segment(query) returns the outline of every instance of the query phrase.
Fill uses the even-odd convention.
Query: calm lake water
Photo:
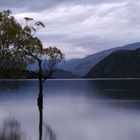
[[[44,120],[43,124],[44,128],[44,140],[45,140],[46,132],[51,132],[56,138],[56,140],[140,140],[140,80],[128,79],[113,79],[107,80],[101,79],[103,80],[49,80],[45,83],[44,94],[44,106],[43,110]],[[38,87],[38,82],[35,80],[0,80],[0,124],[1,128],[4,120],[13,118],[18,121],[21,125],[22,132],[24,133],[25,139],[30,140],[38,140],[38,133],[39,114],[37,105]]]

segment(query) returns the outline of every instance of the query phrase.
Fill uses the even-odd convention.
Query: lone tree
[[[40,115],[39,130],[39,140],[43,139],[42,138],[42,134],[43,112],[43,85],[44,81],[50,78],[54,72],[58,63],[63,60],[64,56],[60,50],[55,47],[52,47],[44,48],[41,41],[38,37],[35,36],[37,31],[41,28],[45,28],[45,25],[40,21],[36,21],[32,18],[25,17],[24,19],[25,25],[22,26],[15,18],[15,17],[10,14],[12,14],[10,10],[8,10],[0,12],[0,58],[1,62],[0,67],[1,70],[10,69],[20,68],[21,69],[25,69],[28,64],[35,62],[37,62],[39,70],[38,69],[39,75],[38,77],[39,85],[38,106]]]

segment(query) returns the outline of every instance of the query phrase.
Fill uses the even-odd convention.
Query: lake
[[[57,140],[140,140],[140,80],[132,79],[102,79],[98,80],[96,79],[94,80],[49,80],[45,82],[44,92],[43,123],[44,133],[43,140],[49,140],[49,136]],[[38,135],[39,114],[37,105],[38,87],[38,80],[0,80],[0,129],[2,133],[7,124],[8,120],[16,122],[15,125],[19,124],[17,131],[21,130],[23,136],[24,134],[24,140],[38,140]],[[13,126],[14,123],[10,123],[9,126],[15,129]],[[9,128],[8,133],[9,135]]]

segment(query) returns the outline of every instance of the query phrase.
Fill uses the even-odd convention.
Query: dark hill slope
[[[122,50],[116,51],[112,53],[108,56],[106,57],[94,66],[85,77],[88,78],[140,78],[140,49],[135,49],[137,50]]]

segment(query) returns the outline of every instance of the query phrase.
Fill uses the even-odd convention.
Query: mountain
[[[61,69],[70,71],[74,71],[74,69],[81,61],[81,59],[77,59],[79,58],[75,59],[72,59],[60,62],[57,67]]]
[[[122,50],[116,51],[112,53],[108,56],[106,57],[93,67],[85,77],[88,78],[140,78],[140,48],[139,48],[135,50]]]
[[[77,73],[81,75],[82,76],[86,75],[90,70],[93,66],[94,66],[100,61],[107,56],[113,52],[119,50],[134,50],[140,47],[140,43],[132,43],[134,44],[130,44],[123,46],[114,48],[108,49],[107,50],[96,53],[84,58],[79,61],[80,63],[74,68],[72,72],[76,73],[77,75]]]
[[[68,71],[73,71],[74,68],[80,63],[81,59],[76,58],[78,59],[73,59],[67,60],[60,62],[57,66],[58,69],[60,69]],[[35,63],[30,64],[27,66],[27,70],[36,71],[38,70],[38,66],[37,62]]]
[[[35,63],[29,64],[26,69],[29,71],[38,71],[38,65],[36,61]]]
[[[130,44],[123,46],[109,49],[93,54],[88,56],[84,58],[78,59],[74,59],[64,61],[66,62],[62,62],[58,65],[58,69],[61,69],[65,71],[70,71],[75,74],[77,75],[81,75],[81,77],[87,74],[93,66],[94,66],[100,61],[107,56],[113,52],[119,50],[134,50],[140,47],[140,43],[139,42],[137,43]],[[27,69],[32,71],[36,71],[38,68],[36,63],[32,64],[30,64]]]
[[[61,79],[68,79],[66,78],[71,79],[76,78],[80,78],[80,76],[72,73],[72,72],[64,70],[58,69],[57,69],[53,75],[52,77],[54,78]]]

